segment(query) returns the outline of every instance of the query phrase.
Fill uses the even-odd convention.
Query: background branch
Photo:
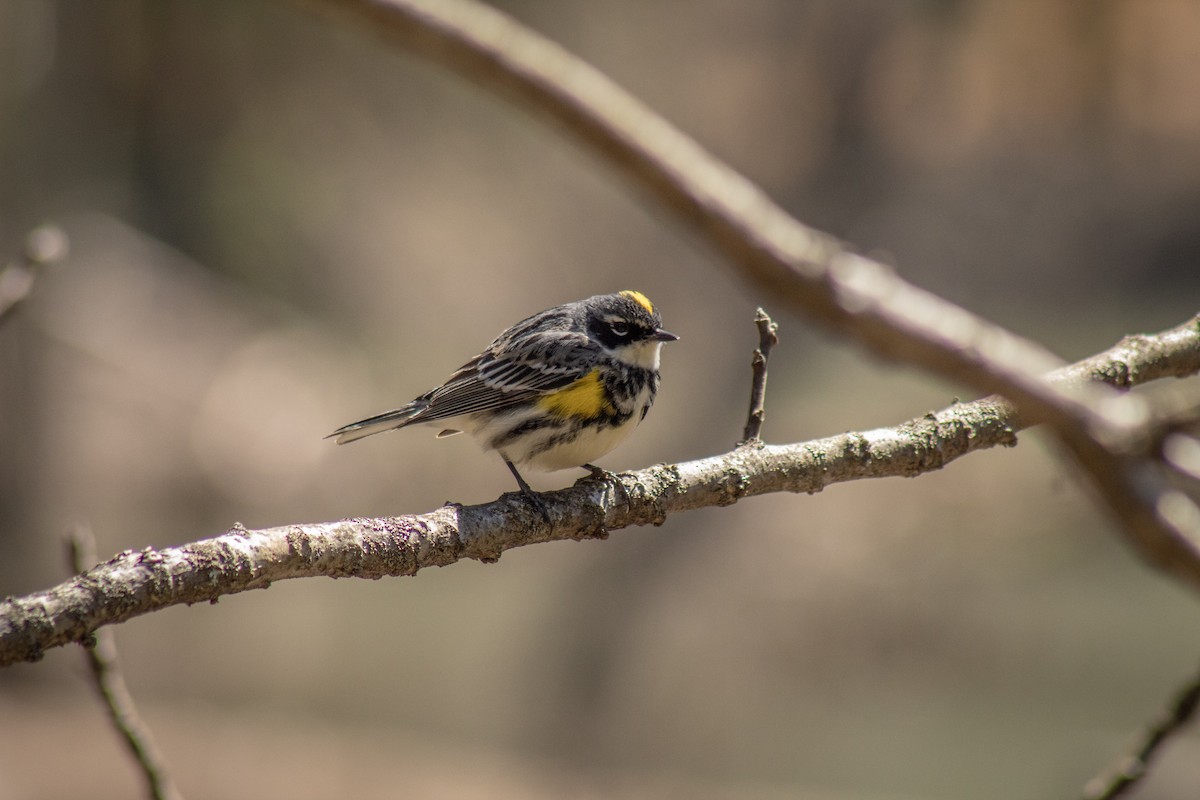
[[[917,475],[934,470],[967,453],[999,445],[1014,445],[1021,422],[1010,403],[992,396],[972,403],[960,403],[891,428],[852,433],[791,445],[748,444],[725,454],[670,466],[661,465],[608,478],[582,480],[568,489],[541,494],[551,521],[548,525],[517,493],[481,506],[446,506],[425,514],[248,530],[238,525],[221,536],[173,548],[126,551],[53,589],[0,602],[0,665],[40,658],[45,649],[88,638],[96,628],[177,604],[217,600],[220,596],[269,586],[275,580],[312,576],[375,578],[413,574],[428,566],[445,566],[464,558],[493,562],[507,549],[545,541],[605,537],[609,530],[663,522],[670,513],[734,504],[741,498],[782,491],[816,493],[831,484],[858,479]],[[1155,377],[1191,375],[1200,369],[1200,321],[1200,316],[1159,335],[1139,338],[1142,346],[1129,348],[1127,338],[1111,350],[1051,375],[1053,382],[1123,380],[1129,385]]]
[[[95,686],[106,708],[112,723],[122,737],[145,779],[149,796],[155,800],[182,800],[182,796],[174,785],[148,726],[142,720],[126,684],[120,667],[114,632],[110,628],[95,630],[94,636],[80,642],[84,648]],[[96,563],[97,559],[95,540],[89,528],[77,525],[67,536],[68,562],[74,573],[82,573],[88,565]]]
[[[447,66],[477,84],[509,96],[553,120],[699,232],[761,290],[818,323],[883,356],[920,365],[936,373],[1009,398],[1028,421],[1049,424],[1129,538],[1151,563],[1200,589],[1200,506],[1165,480],[1160,463],[1149,463],[1144,433],[1153,413],[1141,398],[1118,395],[1095,386],[1085,388],[1042,380],[1041,376],[1062,363],[1044,349],[902,280],[887,266],[854,253],[836,239],[797,222],[755,186],[586,63],[503,14],[471,0],[325,0],[370,24],[371,30]]]
[[[1134,741],[1127,752],[1114,761],[1108,769],[1085,787],[1082,800],[1112,800],[1125,795],[1145,777],[1150,763],[1169,739],[1191,721],[1200,703],[1200,673],[1178,690],[1170,704]]]

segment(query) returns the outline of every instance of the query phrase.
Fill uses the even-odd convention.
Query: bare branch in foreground
[[[27,236],[21,257],[0,271],[0,324],[7,320],[15,310],[32,292],[38,269],[59,262],[66,258],[69,247],[67,238],[61,229],[49,224],[33,229]]]
[[[1177,733],[1190,722],[1200,704],[1200,673],[1178,690],[1169,707],[1163,710],[1151,724],[1140,733],[1127,752],[1114,761],[1104,773],[1088,783],[1083,792],[1083,800],[1113,800],[1126,794],[1146,776],[1151,761],[1172,735]]]
[[[856,254],[833,237],[799,223],[756,187],[589,65],[504,14],[472,0],[325,0],[325,6],[342,8],[369,24],[371,30],[450,68],[475,83],[515,99],[557,123],[695,229],[728,258],[730,265],[773,297],[818,323],[886,357],[916,364],[944,376],[1010,399],[1029,422],[1049,425],[1092,484],[1097,497],[1121,523],[1126,536],[1151,563],[1200,590],[1200,507],[1189,495],[1174,488],[1158,462],[1146,450],[1145,432],[1154,414],[1143,398],[1118,395],[1102,388],[1046,383],[1041,376],[1063,364],[1042,348],[902,280],[890,267]]]
[[[567,489],[542,494],[549,524],[516,492],[491,503],[473,506],[447,506],[426,514],[247,530],[239,525],[218,537],[176,547],[125,552],[50,590],[0,601],[0,665],[39,659],[47,648],[87,639],[95,629],[179,603],[215,602],[219,596],[268,587],[275,580],[313,576],[372,578],[412,575],[423,568],[448,565],[464,558],[493,562],[507,549],[552,540],[602,538],[611,530],[663,522],[668,515],[699,508],[730,505],[745,497],[784,491],[814,493],[834,483],[870,478],[921,475],[976,450],[1015,443],[1020,421],[1009,402],[991,397],[921,416],[895,427],[847,434],[791,445],[747,444],[725,454],[671,466],[662,465],[609,477],[583,479]],[[1121,374],[1129,385],[1154,378],[1191,375],[1200,370],[1200,317],[1129,348],[1125,340],[1110,351],[1051,375],[1053,381],[1104,381]]]
[[[146,780],[149,796],[155,800],[182,800],[182,796],[172,782],[149,729],[141,719],[120,670],[114,632],[106,628],[94,631],[94,639],[81,641],[87,655],[91,674],[113,724],[123,738]],[[69,533],[67,541],[69,564],[74,573],[82,573],[89,564],[96,564],[97,557],[94,537],[89,529],[79,526]]]
[[[754,319],[759,336],[759,345],[752,355],[752,383],[748,419],[743,433],[742,444],[760,439],[760,434],[765,418],[765,396],[767,376],[767,364],[771,350],[778,341],[778,326],[760,306],[756,311]]]

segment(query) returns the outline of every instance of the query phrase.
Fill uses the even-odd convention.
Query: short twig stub
[[[761,431],[765,416],[765,395],[767,376],[767,364],[771,350],[778,342],[778,326],[760,306],[756,311],[754,320],[759,334],[759,344],[752,356],[752,382],[748,418],[743,434],[742,443],[760,440]]]

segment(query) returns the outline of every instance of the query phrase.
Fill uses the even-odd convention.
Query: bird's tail
[[[411,422],[423,406],[415,402],[413,404],[343,426],[324,438],[336,438],[335,443],[339,445],[355,441],[368,436],[403,427]]]

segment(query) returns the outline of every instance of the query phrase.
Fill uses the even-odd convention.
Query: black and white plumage
[[[524,491],[531,491],[515,468],[522,465],[548,471],[589,465],[621,443],[645,416],[655,399],[659,383],[659,359],[661,344],[679,338],[662,329],[659,311],[640,292],[627,291],[601,295],[543,310],[511,326],[442,384],[404,406],[339,428],[332,435],[340,445],[371,435],[416,424],[431,423],[443,427],[439,437],[467,431],[486,449],[496,450],[507,463]]]

